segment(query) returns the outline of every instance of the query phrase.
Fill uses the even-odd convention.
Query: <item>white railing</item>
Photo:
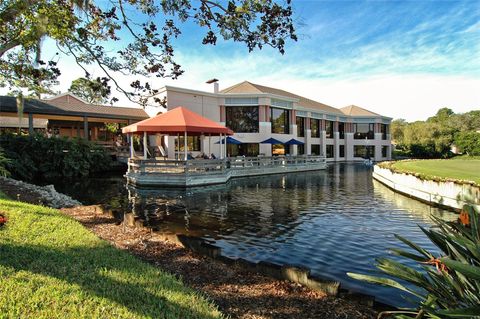
[[[195,175],[216,174],[223,173],[228,170],[247,170],[253,168],[291,167],[296,166],[313,166],[325,164],[326,160],[324,156],[277,156],[273,157],[239,157],[223,159],[206,159],[182,160],[133,159],[131,157],[128,161],[128,165],[129,173],[150,174],[174,174]]]

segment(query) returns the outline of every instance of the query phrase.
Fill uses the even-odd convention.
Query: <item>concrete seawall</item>
[[[395,191],[429,204],[434,206],[438,206],[458,211],[466,204],[474,206],[480,212],[480,187],[473,185],[456,183],[452,181],[441,181],[425,180],[410,174],[394,172],[387,168],[382,168],[375,164],[373,178]]]

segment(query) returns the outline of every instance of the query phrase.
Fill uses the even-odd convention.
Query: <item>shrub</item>
[[[0,135],[0,146],[4,148],[5,155],[10,161],[5,166],[11,172],[12,177],[23,180],[30,181],[40,178],[65,177],[72,177],[85,176],[95,172],[107,169],[111,164],[111,159],[102,147],[91,142],[82,139],[50,138],[40,135],[27,136],[9,135]]]
[[[7,165],[9,165],[11,161],[6,157],[2,148],[0,146],[0,176],[4,176],[5,177],[10,175],[10,173],[7,168]]]
[[[471,318],[480,316],[480,220],[479,213],[471,207],[466,206],[461,214],[458,222],[449,222],[433,217],[437,227],[430,229],[420,228],[441,251],[440,256],[433,254],[401,236],[395,236],[415,251],[414,253],[398,249],[392,249],[393,254],[415,261],[423,271],[418,270],[387,258],[377,259],[377,267],[384,273],[412,284],[416,289],[409,288],[394,279],[348,273],[353,278],[396,288],[409,293],[421,299],[418,308],[382,313],[394,315],[398,318]]]

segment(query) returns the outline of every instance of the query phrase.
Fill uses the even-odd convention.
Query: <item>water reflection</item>
[[[351,280],[344,274],[350,271],[365,273],[375,272],[374,259],[386,255],[389,248],[405,248],[392,234],[400,234],[431,250],[436,249],[426,238],[417,225],[429,227],[432,223],[429,217],[432,213],[446,219],[455,218],[454,214],[429,206],[395,193],[381,184],[372,181],[371,170],[362,165],[330,165],[325,171],[235,179],[224,185],[187,189],[160,189],[155,190],[126,188],[122,179],[117,183],[92,183],[90,187],[97,185],[97,193],[101,202],[114,202],[155,230],[202,237],[222,247],[222,253],[228,256],[244,258],[253,261],[265,260],[282,264],[286,263],[302,265],[311,268],[313,274],[340,281],[346,286],[378,297],[382,301],[404,306],[396,291]]]

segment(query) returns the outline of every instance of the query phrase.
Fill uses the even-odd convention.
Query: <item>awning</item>
[[[226,127],[216,122],[206,118],[184,107],[177,107],[165,113],[156,116],[133,124],[125,127],[122,130],[123,133],[141,133],[145,132],[150,133],[179,134],[187,133],[189,135],[213,134],[216,135],[224,134],[229,135],[234,135],[233,131]]]
[[[242,142],[233,138],[229,136],[228,135],[226,139],[223,139],[221,141],[222,144],[225,144],[225,140],[226,140],[227,145],[228,144],[233,144],[238,145],[243,144]],[[218,141],[214,144],[220,144],[220,141]]]
[[[300,141],[293,138],[288,141],[283,144],[287,145],[304,145],[305,143]]]
[[[259,143],[266,144],[274,144],[272,145],[279,144],[283,144],[285,143],[274,138],[270,138],[266,140],[265,140]]]

